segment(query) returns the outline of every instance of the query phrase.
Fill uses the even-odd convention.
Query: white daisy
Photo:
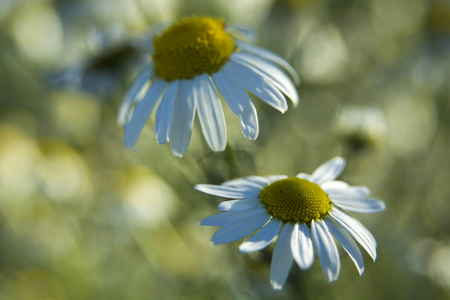
[[[294,177],[279,175],[262,177],[252,176],[228,181],[220,185],[198,184],[195,189],[213,195],[236,200],[226,201],[219,204],[219,211],[225,212],[202,219],[201,225],[222,226],[212,237],[214,244],[230,243],[240,239],[256,231],[254,235],[239,246],[239,251],[246,253],[263,249],[278,237],[274,250],[270,270],[271,284],[274,289],[282,289],[294,259],[302,270],[312,266],[315,246],[326,279],[330,282],[337,279],[340,269],[339,254],[333,236],[349,255],[361,275],[364,271],[364,264],[362,255],[354,240],[358,242],[375,261],[377,244],[374,237],[360,222],[346,214],[342,209],[363,213],[373,213],[385,210],[384,201],[367,197],[371,193],[366,186],[350,186],[342,181],[335,180],[345,167],[345,160],[340,157],[335,157],[315,170],[312,175],[301,173]]]
[[[164,144],[170,141],[172,151],[175,156],[183,156],[189,144],[196,111],[205,138],[212,151],[223,151],[226,146],[227,135],[220,97],[227,103],[233,113],[239,117],[244,136],[250,139],[257,139],[259,128],[256,109],[247,92],[248,91],[283,113],[289,108],[285,96],[296,105],[299,101],[294,82],[283,71],[287,71],[298,84],[299,79],[297,73],[284,59],[269,51],[249,44],[239,38],[250,37],[252,33],[243,28],[226,26],[223,20],[204,17],[193,17],[176,22],[161,34],[153,37],[152,61],[143,68],[127,92],[120,106],[117,119],[119,124],[125,127],[125,147],[134,148],[140,134],[155,105],[160,103],[156,113],[155,130],[158,143]],[[141,91],[146,88],[145,93]]]

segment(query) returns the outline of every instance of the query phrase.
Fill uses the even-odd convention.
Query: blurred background
[[[87,299],[450,299],[450,83],[450,2],[442,0],[320,0],[79,0],[0,0],[0,299],[30,300]],[[194,15],[221,16],[229,23],[253,27],[258,35],[257,44],[283,56],[296,68],[302,79],[299,91],[301,104],[282,115],[255,98],[260,122],[260,137],[255,141],[248,141],[241,135],[239,120],[227,110],[228,147],[224,153],[212,153],[205,144],[197,125],[187,154],[181,159],[172,156],[169,146],[156,144],[152,120],[148,121],[134,152],[123,147],[123,131],[115,123],[115,115],[122,96],[147,57],[152,33],[176,19]],[[311,173],[318,165],[337,155],[345,156],[349,163],[341,178],[353,185],[367,185],[375,196],[388,204],[385,212],[372,215],[353,214],[377,237],[379,254],[376,264],[364,253],[366,272],[361,278],[343,250],[339,281],[327,284],[317,258],[312,268],[303,272],[295,265],[283,291],[271,291],[269,270],[272,248],[246,256],[237,252],[239,242],[214,247],[210,239],[216,228],[198,226],[201,219],[215,213],[220,199],[192,190],[196,183],[219,183],[240,176],[255,175]]]

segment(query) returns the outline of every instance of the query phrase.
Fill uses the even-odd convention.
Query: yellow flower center
[[[154,50],[153,58],[156,75],[164,80],[171,81],[177,79],[190,79],[198,75],[205,73],[211,74],[217,71],[226,63],[236,47],[232,38],[225,30],[225,22],[221,19],[216,19],[204,17],[194,17],[192,18],[184,19],[174,24],[159,36],[155,36],[153,40]]]
[[[261,201],[270,215],[285,222],[296,222],[309,223],[313,220],[322,218],[328,214],[332,207],[332,203],[320,186],[307,180],[302,179],[295,177],[291,177],[283,180],[279,180],[263,188],[260,194]]]

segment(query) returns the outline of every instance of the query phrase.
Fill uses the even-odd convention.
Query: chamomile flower
[[[246,253],[260,250],[266,247],[278,237],[274,250],[270,270],[271,285],[275,289],[282,289],[294,260],[301,269],[308,269],[313,263],[315,247],[326,279],[330,282],[337,279],[340,271],[340,259],[334,237],[349,255],[361,276],[364,271],[364,263],[362,255],[354,240],[358,242],[368,253],[376,261],[376,241],[372,234],[357,220],[345,213],[342,209],[362,213],[373,213],[382,211],[386,208],[383,201],[367,197],[370,193],[369,188],[362,186],[351,186],[342,181],[335,180],[345,167],[345,160],[340,157],[335,157],[315,170],[312,175],[301,173],[294,177],[279,175],[262,177],[258,176],[251,176],[228,181],[220,185],[199,184],[194,188],[205,193],[234,200],[219,203],[219,211],[225,212],[202,219],[201,225],[222,226],[211,238],[215,245],[233,242],[257,232],[239,246],[239,251]]]
[[[298,101],[298,95],[293,80],[299,82],[298,74],[284,59],[269,51],[245,42],[240,38],[251,37],[251,32],[246,29],[226,25],[223,20],[205,17],[192,17],[175,23],[160,34],[154,36],[150,63],[143,68],[127,92],[119,108],[117,120],[125,129],[125,147],[134,148],[141,132],[155,106],[159,103],[155,118],[155,129],[157,142],[163,144],[170,142],[172,153],[177,156],[182,156],[189,146],[195,116],[197,112],[204,136],[210,148],[214,151],[222,151],[226,148],[227,135],[221,98],[227,103],[233,113],[239,117],[243,134],[250,139],[256,139],[259,132],[257,113],[254,105],[247,92],[252,93],[276,109],[283,113],[288,109],[286,97],[296,105]]]

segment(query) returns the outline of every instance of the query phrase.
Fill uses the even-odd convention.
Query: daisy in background
[[[202,219],[201,225],[222,226],[212,237],[213,244],[231,243],[255,232],[255,234],[239,246],[239,251],[246,253],[260,250],[268,246],[278,236],[274,250],[270,270],[271,285],[275,289],[282,289],[294,259],[301,269],[308,269],[313,262],[315,247],[326,279],[330,282],[337,279],[340,271],[340,260],[338,250],[333,237],[338,241],[353,261],[360,275],[364,272],[364,264],[362,255],[354,240],[358,242],[368,253],[376,261],[376,241],[372,234],[357,220],[345,213],[342,209],[363,213],[373,213],[385,210],[384,201],[368,197],[371,191],[365,186],[351,186],[342,181],[335,180],[345,168],[345,160],[340,157],[335,157],[315,170],[312,175],[301,173],[294,177],[279,175],[262,177],[258,176],[245,177],[225,182],[221,185],[200,184],[194,188],[208,194],[235,200],[225,201],[219,204],[219,211],[225,212]]]
[[[119,109],[117,120],[125,129],[125,146],[133,149],[154,107],[159,103],[155,119],[155,129],[157,142],[163,144],[170,142],[172,153],[177,156],[183,156],[189,145],[194,119],[197,111],[204,137],[212,151],[223,151],[226,146],[227,135],[221,98],[227,103],[233,113],[239,117],[244,136],[252,140],[257,138],[259,131],[257,112],[247,91],[255,95],[276,109],[283,113],[288,109],[286,96],[297,106],[298,96],[293,79],[297,84],[299,80],[297,73],[284,59],[269,51],[244,42],[244,38],[251,39],[252,33],[246,29],[226,25],[223,20],[205,17],[185,18],[175,23],[160,34],[154,36],[150,63],[143,68],[125,95]]]

